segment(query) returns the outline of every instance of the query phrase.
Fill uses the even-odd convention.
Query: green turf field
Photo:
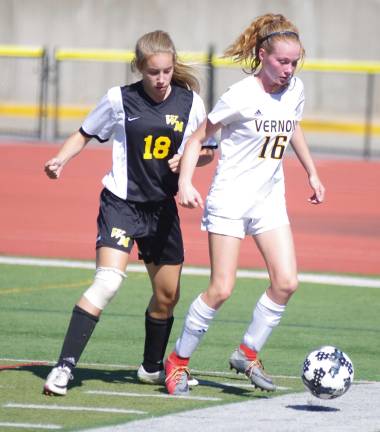
[[[252,389],[241,375],[231,374],[228,368],[228,357],[237,345],[250,319],[253,305],[266,287],[265,280],[239,279],[233,296],[222,308],[191,362],[193,373],[202,384],[192,390],[188,399],[168,397],[163,387],[137,384],[136,371],[142,356],[144,333],[144,313],[150,294],[150,283],[145,273],[130,273],[117,296],[104,313],[82,358],[67,397],[45,397],[41,392],[44,380],[52,365],[44,364],[5,369],[4,366],[41,361],[54,362],[59,353],[73,305],[92,279],[93,270],[11,265],[0,265],[0,367],[0,430],[41,430],[48,425],[50,429],[71,430],[115,424],[191,409],[272,396]],[[379,289],[302,283],[298,292],[293,298],[279,327],[275,330],[261,355],[266,368],[281,388],[276,394],[304,390],[298,374],[306,353],[322,344],[337,345],[349,355],[355,365],[355,380],[380,380],[378,365],[379,351],[380,321],[378,310]],[[175,314],[176,318],[169,346],[171,350],[180,331],[186,310],[196,295],[207,286],[208,277],[184,275],[182,279],[182,295]]]

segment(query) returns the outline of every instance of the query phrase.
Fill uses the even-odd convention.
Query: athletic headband
[[[298,40],[299,38],[299,34],[293,31],[277,31],[279,32],[274,32],[270,33],[259,40],[259,43],[260,45],[265,41],[271,37],[276,36],[295,36]]]

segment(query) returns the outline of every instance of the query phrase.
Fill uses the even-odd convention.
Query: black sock
[[[152,373],[163,369],[163,360],[165,353],[171,330],[174,320],[173,316],[164,320],[152,318],[146,310],[145,317],[145,328],[146,334],[145,338],[144,355],[143,366],[146,371]]]
[[[86,346],[99,319],[99,318],[89,313],[76,305],[73,310],[72,315],[62,348],[58,363],[60,365],[68,366],[71,370],[75,367],[82,353]]]

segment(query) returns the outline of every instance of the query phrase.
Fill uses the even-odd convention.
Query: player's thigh
[[[253,237],[266,263],[272,286],[275,288],[277,286],[292,285],[296,284],[297,276],[297,268],[295,251],[293,238],[290,226],[291,225],[287,224],[258,234]]]
[[[228,299],[232,292],[235,284],[238,261],[241,242],[240,238],[224,235],[212,233],[209,233],[209,246],[211,266],[211,274],[210,283],[207,291],[203,294],[203,298],[208,305],[214,308],[220,307],[223,302]]]
[[[129,258],[129,253],[122,251],[121,250],[103,246],[98,248],[96,254],[96,267],[102,267],[115,268],[123,272],[127,271],[126,270]]]
[[[234,281],[237,267],[241,241],[246,236],[246,221],[243,219],[230,219],[211,214],[206,211],[202,219],[202,229],[208,231],[208,235],[209,251],[211,267],[211,283],[216,283],[217,280],[230,280]]]

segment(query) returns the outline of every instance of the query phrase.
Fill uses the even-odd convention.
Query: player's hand
[[[180,162],[182,157],[183,156],[179,154],[175,154],[172,158],[168,160],[169,167],[172,172],[175,173],[179,173],[180,171]]]
[[[57,158],[53,158],[51,159],[45,163],[44,170],[48,177],[52,179],[58,179],[62,171],[63,167],[63,162]]]
[[[323,185],[317,175],[313,175],[309,177],[309,183],[314,192],[313,195],[307,200],[312,204],[319,204],[323,202],[325,197],[325,189]]]
[[[199,207],[203,209],[203,201],[201,196],[197,190],[193,186],[190,182],[189,184],[183,184],[179,186],[178,201],[181,206],[188,208],[195,208]]]

